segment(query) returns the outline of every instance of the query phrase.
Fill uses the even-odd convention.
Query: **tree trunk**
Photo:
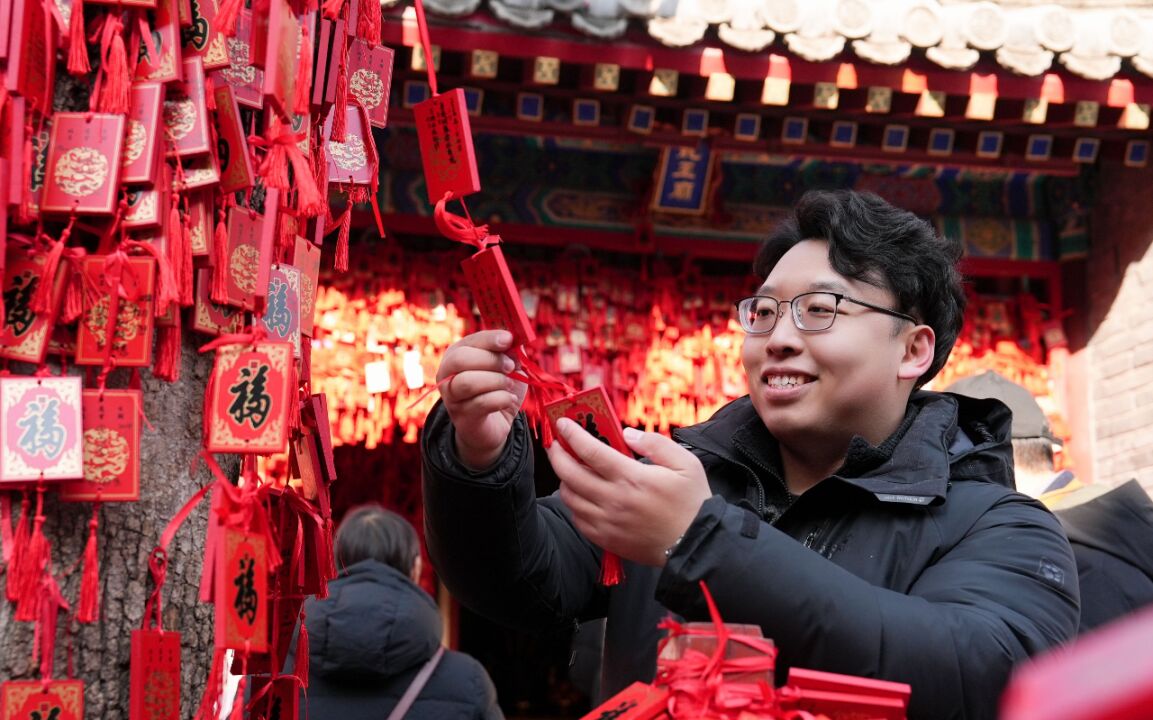
[[[145,422],[142,435],[141,499],[137,502],[106,503],[101,508],[99,531],[100,606],[98,622],[81,625],[62,613],[57,634],[54,678],[66,678],[70,672],[85,683],[85,718],[128,718],[129,701],[129,667],[131,630],[141,627],[146,598],[152,588],[148,559],[169,520],[198,489],[212,480],[203,463],[197,463],[195,475],[190,474],[201,447],[204,392],[213,363],[213,353],[199,354],[193,344],[198,338],[185,334],[180,381],[171,384],[153,379],[147,369],[142,370]],[[182,632],[182,717],[191,718],[201,697],[212,657],[214,636],[213,607],[198,601],[208,505],[206,498],[182,525],[168,550],[169,562],[162,596],[164,629]],[[52,570],[68,603],[75,609],[80,586],[80,561],[88,534],[91,503],[60,503],[50,489],[45,495],[44,531],[52,546]],[[0,598],[0,679],[39,679],[39,660],[33,658],[33,624],[14,621],[14,606]],[[218,457],[227,476],[235,479],[239,466],[239,455]],[[13,493],[13,524],[19,515],[19,493]],[[127,370],[118,370],[111,379],[127,379]]]

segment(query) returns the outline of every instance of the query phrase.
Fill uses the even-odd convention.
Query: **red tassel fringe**
[[[88,50],[85,35],[84,7],[83,0],[73,0],[69,26],[69,51],[67,63],[67,69],[70,74],[80,76],[88,74],[91,69],[88,57]]]
[[[381,40],[381,8],[379,3],[368,2],[360,4],[356,35],[373,46],[379,45]]]
[[[126,49],[122,33],[114,32],[112,39],[105,70],[105,85],[100,100],[99,110],[104,113],[125,114],[130,110],[130,100],[131,82]]]
[[[227,275],[228,249],[228,231],[225,219],[228,213],[227,206],[223,205],[219,213],[217,223],[214,231],[213,246],[213,265],[212,270],[211,299],[220,305],[226,301],[227,291],[226,279]]]
[[[7,600],[13,603],[17,602],[20,596],[19,579],[19,571],[22,567],[23,558],[27,550],[30,539],[31,528],[30,519],[30,501],[29,494],[25,490],[21,502],[20,517],[14,532],[10,559],[6,574],[6,585],[5,592]]]
[[[99,606],[99,580],[97,531],[99,524],[99,503],[94,503],[93,514],[89,522],[89,534],[82,557],[82,577],[79,598],[77,603],[76,616],[77,621],[81,623],[92,623],[97,619]]]
[[[38,619],[42,598],[41,588],[43,576],[49,566],[51,558],[51,547],[41,528],[46,518],[43,514],[43,489],[38,489],[36,515],[32,523],[33,528],[27,548],[17,569],[17,607],[14,619],[23,622],[31,622]]]
[[[169,259],[176,288],[179,305],[184,306],[189,306],[193,304],[193,262],[191,244],[187,222],[180,212],[177,203],[173,203],[170,213],[169,224],[169,233],[173,240],[169,247]]]
[[[305,613],[302,606],[299,616],[299,629],[298,640],[295,655],[295,666],[292,673],[299,679],[302,686],[307,688],[309,684],[309,654],[310,650],[309,637],[305,620]]]
[[[611,587],[619,584],[623,579],[624,575],[620,557],[613,553],[603,551],[601,570],[599,581],[602,585]]]
[[[178,309],[175,314],[175,321],[173,325],[158,328],[156,355],[153,368],[153,376],[164,381],[175,382],[179,380],[182,356],[182,326],[180,313]]]
[[[236,27],[239,14],[243,6],[243,0],[222,0],[218,8],[214,23],[215,30],[225,36],[233,38],[236,34]]]
[[[299,56],[299,68],[296,80],[293,108],[293,112],[299,115],[308,115],[310,110],[310,99],[312,87],[313,63],[313,46],[309,30],[306,25],[302,25]]]
[[[344,272],[348,270],[349,260],[349,246],[351,223],[351,217],[352,207],[350,202],[349,206],[341,217],[334,260],[334,268],[340,272]]]
[[[346,111],[348,96],[347,53],[342,50],[340,57],[337,84],[335,94],[335,102],[332,110],[334,114],[331,133],[331,140],[338,142],[345,142],[347,124]]]

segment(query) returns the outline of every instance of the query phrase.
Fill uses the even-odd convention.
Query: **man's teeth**
[[[798,386],[805,383],[805,379],[801,376],[772,376],[767,379],[767,384],[771,387],[776,387],[781,388]]]

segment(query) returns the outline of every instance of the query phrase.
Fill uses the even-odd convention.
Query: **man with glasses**
[[[778,680],[793,666],[907,682],[913,687],[908,718],[992,718],[1013,663],[1072,637],[1078,624],[1078,590],[1071,550],[1055,518],[1033,500],[1013,491],[1008,415],[959,397],[920,390],[944,364],[960,330],[965,300],[958,271],[960,243],[938,236],[928,223],[872,195],[844,192],[809,192],[760,248],[753,269],[763,281],[752,297],[737,302],[749,394],[719,410],[708,422],[674,432],[675,440],[626,428],[625,439],[642,462],[615,452],[569,422],[557,427],[569,449],[556,442],[547,451],[562,488],[550,498],[535,499],[531,446],[520,410],[525,388],[505,376],[513,368],[507,332],[488,331],[466,337],[445,353],[437,381],[454,374],[427,423],[423,440],[427,540],[432,559],[450,590],[468,607],[499,621],[531,628],[606,616],[601,689],[606,698],[636,680],[653,679],[659,619],[670,612],[691,620],[708,619],[698,583],[705,580],[726,622],[757,624],[779,647]],[[608,588],[596,584],[601,548],[625,559],[624,583]]]

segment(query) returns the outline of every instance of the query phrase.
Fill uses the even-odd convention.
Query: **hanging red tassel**
[[[73,0],[69,26],[69,51],[67,63],[67,69],[70,74],[79,76],[88,74],[91,69],[88,57],[88,51],[85,34],[84,7],[83,0]]]
[[[611,587],[619,584],[623,579],[624,575],[620,557],[616,554],[605,551],[602,557],[602,562],[599,580],[600,584]]]
[[[40,280],[33,295],[30,306],[33,312],[40,314],[49,312],[56,285],[55,279],[58,272],[62,256],[65,249],[66,241],[71,229],[73,219],[62,234],[60,240],[51,242],[51,247],[46,254],[45,261],[40,274]]]
[[[223,35],[229,37],[235,37],[236,33],[236,26],[240,11],[243,6],[243,0],[221,0],[214,21],[214,29]]]
[[[339,18],[345,2],[345,0],[325,0],[323,4],[323,9],[324,17],[330,20],[335,20]]]
[[[99,106],[100,113],[126,114],[130,108],[131,80],[126,49],[123,37],[121,20],[117,17],[105,19],[108,26],[105,31],[105,35],[111,35],[105,59],[105,83]]]
[[[178,309],[174,316],[174,323],[170,326],[161,327],[157,329],[157,342],[156,355],[153,367],[153,376],[164,381],[175,382],[179,380],[182,357],[182,340],[181,315]]]
[[[302,605],[299,616],[299,627],[298,640],[295,655],[295,665],[292,673],[299,679],[301,685],[306,689],[309,684],[309,654],[310,650],[308,630],[307,629],[305,612]]]
[[[210,295],[213,302],[223,304],[227,298],[227,281],[228,243],[229,237],[225,219],[227,215],[227,200],[222,202],[214,232],[213,243],[213,260],[211,290]]]
[[[190,237],[186,220],[179,211],[178,201],[174,194],[174,201],[171,206],[169,217],[169,233],[172,240],[169,244],[169,259],[176,288],[179,306],[189,306],[193,304],[193,261]]]
[[[100,503],[93,503],[93,513],[89,523],[89,534],[82,556],[82,571],[80,592],[76,612],[76,620],[81,623],[92,623],[97,619],[99,606],[99,580],[97,531],[99,524],[99,513]]]
[[[341,217],[334,261],[334,268],[340,272],[347,272],[349,264],[349,246],[351,223],[351,218],[352,206],[350,201],[349,206]]]
[[[369,3],[360,4],[356,35],[374,47],[380,44],[381,38],[381,7],[379,3]]]
[[[346,47],[343,40],[337,40],[341,45],[341,52],[337,55],[339,64],[334,106],[331,110],[334,114],[331,131],[331,140],[338,142],[345,142],[347,124],[346,109],[348,98],[347,58]]]
[[[200,704],[195,715],[195,720],[218,720],[222,703],[223,687],[223,676],[225,665],[225,649],[218,648],[213,651],[213,658]]]
[[[307,116],[310,111],[310,99],[312,87],[313,63],[313,45],[307,24],[302,24],[299,54],[299,67],[295,87],[293,110],[297,115]]]
[[[51,557],[50,545],[42,530],[43,524],[46,518],[43,514],[43,503],[44,487],[38,487],[36,514],[32,523],[33,527],[27,549],[22,558],[21,566],[17,570],[17,608],[14,619],[23,622],[32,622],[38,618],[42,598],[41,587],[43,577],[50,563]]]
[[[84,311],[84,293],[82,277],[80,272],[74,270],[66,289],[60,319],[63,324],[69,324],[77,320]]]
[[[8,601],[14,603],[19,599],[18,576],[30,538],[31,525],[29,521],[30,511],[30,499],[28,491],[24,491],[21,502],[20,517],[14,532],[12,544],[7,566],[5,595]]]

